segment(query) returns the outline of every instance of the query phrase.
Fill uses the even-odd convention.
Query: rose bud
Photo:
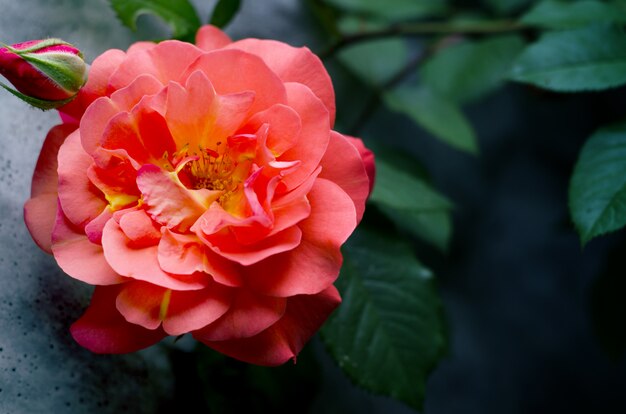
[[[0,74],[6,78],[17,90],[12,89],[0,82],[0,85],[29,104],[44,110],[59,107],[71,101],[85,83],[87,78],[87,66],[83,59],[82,53],[75,47],[60,39],[47,39],[30,41],[0,48]]]

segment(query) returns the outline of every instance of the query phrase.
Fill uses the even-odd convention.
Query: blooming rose
[[[342,262],[340,249],[362,216],[370,182],[362,153],[373,175],[373,158],[361,143],[331,130],[335,115],[334,91],[321,61],[306,48],[294,48],[278,41],[247,39],[234,43],[220,30],[207,25],[198,32],[196,45],[175,41],[134,43],[127,52],[109,50],[93,61],[88,82],[74,101],[60,109],[64,123],[49,131],[33,176],[31,199],[25,205],[25,221],[37,245],[53,254],[61,268],[70,276],[96,286],[89,309],[70,329],[78,344],[98,353],[125,353],[149,346],[166,336],[189,333],[208,346],[240,360],[263,365],[277,365],[294,358],[341,300],[334,284]]]

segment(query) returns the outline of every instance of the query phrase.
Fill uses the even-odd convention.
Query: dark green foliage
[[[337,285],[343,297],[343,303],[322,329],[323,339],[340,366],[356,383],[374,392],[391,396],[404,402],[417,409],[422,407],[427,376],[442,356],[446,348],[446,342],[442,310],[431,271],[421,265],[413,256],[410,246],[391,234],[361,228],[345,247],[345,262]]]
[[[172,30],[172,36],[177,39],[186,40],[193,40],[196,32],[201,24],[195,10],[188,0],[110,0],[111,5],[122,23],[133,30],[136,30],[136,24],[138,17],[144,14],[152,14],[162,19],[169,25]]]
[[[222,28],[228,25],[228,24],[235,16],[239,10],[241,4],[241,0],[219,0],[214,9],[211,18],[210,22],[211,24]]]

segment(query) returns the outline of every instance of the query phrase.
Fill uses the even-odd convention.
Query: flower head
[[[362,217],[370,181],[364,161],[353,140],[331,130],[335,113],[333,87],[321,61],[306,48],[295,48],[276,41],[247,39],[233,43],[224,33],[208,25],[199,31],[196,45],[175,41],[135,44],[126,52],[111,50],[94,60],[88,82],[74,101],[60,109],[65,123],[49,132],[33,178],[32,197],[25,205],[25,220],[37,244],[52,253],[63,270],[71,276],[97,286],[88,310],[70,329],[80,345],[99,353],[131,352],[157,342],[165,336],[189,333],[210,347],[241,360],[272,366],[294,358],[341,300],[333,285],[342,263],[340,248]]]
[[[0,48],[0,75],[4,76],[18,91],[14,91],[2,84],[5,88],[32,105],[44,109],[48,109],[61,106],[69,102],[78,92],[85,83],[87,78],[87,66],[80,51],[70,44],[59,39],[47,39],[24,42]]]

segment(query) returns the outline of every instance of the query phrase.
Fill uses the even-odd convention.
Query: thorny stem
[[[392,25],[383,29],[363,32],[345,35],[327,49],[318,55],[323,59],[333,56],[339,50],[349,45],[363,41],[381,38],[397,36],[416,36],[436,34],[485,34],[502,33],[522,30],[528,27],[514,20],[493,20],[495,21],[472,22],[425,22],[398,24]]]

